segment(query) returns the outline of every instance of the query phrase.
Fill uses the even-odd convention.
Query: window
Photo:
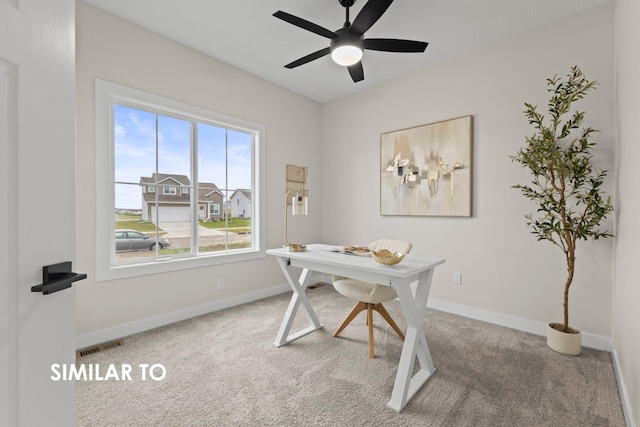
[[[260,222],[264,215],[264,205],[258,202],[240,227],[220,211],[237,189],[248,189],[253,199],[259,201],[263,191],[264,157],[261,145],[264,138],[264,126],[96,79],[97,199],[97,280],[106,280],[264,257],[264,229]],[[126,238],[121,234],[123,229],[136,231],[140,243],[134,244],[131,237]],[[209,216],[203,214],[202,205],[209,205]],[[219,233],[201,232],[214,227]]]

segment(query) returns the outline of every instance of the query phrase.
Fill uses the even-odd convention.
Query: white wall
[[[393,237],[411,240],[415,244],[412,253],[442,256],[448,261],[436,270],[431,295],[433,299],[523,319],[543,328],[549,321],[562,321],[562,294],[566,271],[561,250],[547,242],[537,242],[526,227],[523,216],[535,208],[510,185],[529,182],[529,173],[509,159],[533,132],[522,113],[525,101],[547,107],[546,78],[567,73],[572,65],[579,65],[589,78],[600,80],[600,85],[579,107],[587,111],[588,124],[602,131],[595,136],[599,144],[597,162],[609,171],[614,167],[613,99],[613,4],[608,4],[477,50],[465,56],[422,70],[411,75],[323,105],[322,191],[324,196],[322,241],[334,244],[366,244],[380,237]],[[379,192],[380,134],[386,132],[457,117],[473,114],[473,214],[471,218],[399,217],[379,216]],[[612,249],[613,239],[579,245],[577,256],[577,271],[571,292],[570,323],[606,346],[611,335]],[[452,284],[452,272],[463,273],[463,285]],[[610,193],[614,184],[610,177],[605,187]]]
[[[617,236],[615,250],[615,282],[613,296],[613,354],[617,361],[619,378],[623,384],[624,399],[629,410],[627,414],[630,425],[640,425],[640,333],[638,332],[640,323],[640,312],[637,305],[640,300],[640,290],[637,267],[638,259],[638,241],[640,241],[640,198],[638,194],[638,183],[637,160],[640,159],[640,130],[637,124],[640,113],[640,57],[638,53],[638,41],[640,41],[640,29],[637,24],[640,13],[640,3],[636,0],[617,0],[615,16],[617,99],[616,125],[618,144],[618,179]]]
[[[77,224],[78,270],[88,273],[89,278],[77,287],[78,316],[77,329],[81,344],[89,344],[92,340],[117,338],[124,331],[146,326],[157,326],[167,314],[220,301],[224,301],[284,284],[285,279],[272,257],[246,263],[236,263],[123,280],[96,283],[95,239],[96,233],[94,95],[94,78],[99,78],[265,125],[266,129],[266,244],[268,248],[282,245],[285,184],[285,165],[291,163],[310,167],[308,190],[313,196],[311,214],[300,221],[292,221],[292,231],[301,241],[310,242],[320,239],[320,212],[312,207],[320,204],[320,105],[305,98],[150,32],[78,0],[77,5],[77,152],[78,207]],[[225,290],[217,291],[217,281],[221,277],[225,282]]]

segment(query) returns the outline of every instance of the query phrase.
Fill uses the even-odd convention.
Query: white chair
[[[404,341],[405,336],[391,317],[384,307],[382,303],[397,298],[397,293],[391,286],[372,283],[362,281],[338,276],[333,276],[333,286],[339,293],[358,302],[346,318],[332,336],[337,337],[350,322],[363,310],[367,310],[367,322],[369,333],[369,357],[374,359],[373,318],[373,310],[377,311],[389,324]],[[377,251],[383,249],[387,249],[393,253],[400,252],[406,255],[412,249],[412,243],[404,241],[387,239],[381,239],[374,242],[368,246],[370,250]]]

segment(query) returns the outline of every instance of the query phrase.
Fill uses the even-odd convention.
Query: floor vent
[[[76,351],[76,355],[78,359],[79,358],[93,354],[105,351],[111,349],[124,345],[124,342],[121,340],[115,340],[117,341],[112,341],[88,348]]]

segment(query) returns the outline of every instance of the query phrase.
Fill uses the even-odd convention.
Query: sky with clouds
[[[186,175],[193,182],[191,171],[191,122],[157,114],[157,126],[158,130],[156,139],[156,114],[120,105],[114,105],[114,146],[116,193],[115,208],[141,209],[141,190],[139,184],[141,177],[151,177],[156,170],[157,161],[157,173]],[[235,189],[251,189],[252,163],[252,134],[205,123],[197,123],[198,182],[215,184],[219,189],[229,189],[229,197]]]

